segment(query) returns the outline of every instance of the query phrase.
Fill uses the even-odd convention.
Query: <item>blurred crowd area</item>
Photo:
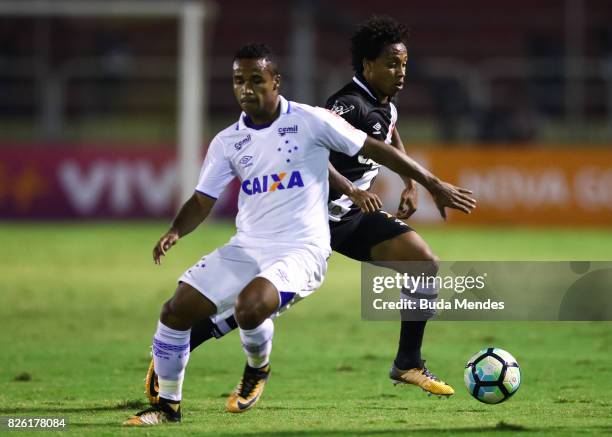
[[[405,142],[436,143],[475,143],[609,144],[612,139],[612,3],[608,0],[515,0],[511,1],[393,0],[372,3],[346,0],[320,1],[284,1],[264,0],[254,3],[232,0],[205,3],[209,12],[205,24],[205,76],[210,124],[204,128],[207,139],[236,119],[238,111],[231,89],[231,60],[236,49],[246,42],[260,41],[270,44],[280,57],[284,95],[292,99],[318,105],[351,78],[349,39],[357,24],[373,14],[387,14],[410,27],[408,83],[398,98],[401,131]],[[0,142],[124,141],[146,144],[155,143],[175,145],[177,124],[179,35],[178,20],[171,18],[137,17],[0,16]]]

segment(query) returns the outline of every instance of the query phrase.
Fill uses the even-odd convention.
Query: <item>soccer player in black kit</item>
[[[332,250],[356,260],[368,262],[398,262],[396,269],[402,273],[431,275],[437,272],[437,258],[424,240],[411,228],[402,221],[380,210],[381,202],[375,195],[368,192],[380,165],[359,155],[353,157],[330,152],[330,183],[329,210]],[[404,86],[406,65],[408,58],[406,44],[407,28],[388,17],[374,17],[360,26],[351,39],[352,64],[355,74],[351,81],[327,100],[326,107],[345,119],[352,125],[373,137],[392,145],[404,153],[404,148],[396,125],[398,114],[393,101],[394,97]],[[454,393],[453,388],[436,377],[425,367],[420,351],[427,319],[434,314],[425,312],[420,314],[408,314],[408,319],[401,322],[399,345],[396,357],[391,368],[390,377],[397,383],[413,384],[432,394],[449,396]],[[416,209],[415,184],[409,179],[404,179],[406,186],[401,199],[397,217],[408,218]],[[421,294],[426,291],[424,298],[435,299],[436,290],[416,290]],[[415,267],[421,269],[416,271],[403,271]],[[416,263],[401,263],[401,261],[419,261]]]
[[[409,179],[404,179],[406,187],[401,196],[397,218],[380,210],[382,203],[376,195],[368,191],[378,171],[379,164],[360,156],[350,157],[331,152],[330,157],[330,185],[329,208],[332,249],[353,259],[368,262],[396,262],[398,271],[404,273],[406,264],[401,261],[419,261],[420,270],[405,272],[414,275],[436,275],[438,259],[423,239],[399,218],[407,218],[416,210],[415,183]],[[372,137],[387,142],[403,152],[404,148],[396,126],[397,110],[392,100],[404,86],[407,51],[405,43],[407,31],[404,26],[387,17],[374,17],[361,25],[351,39],[352,62],[355,73],[353,80],[328,99],[326,107]],[[413,384],[432,394],[448,397],[454,393],[453,388],[436,377],[425,366],[420,353],[427,318],[433,316],[433,312],[423,311],[402,321],[398,351],[391,367],[390,378],[397,384]],[[213,324],[209,318],[192,327],[190,345],[191,351],[212,337],[219,338],[238,327],[233,315],[220,324]],[[156,376],[152,361],[145,382],[147,396],[152,405],[158,402]],[[436,299],[436,290],[418,290],[414,295],[402,294],[407,299],[427,298]],[[455,208],[468,212],[473,208],[473,204],[468,208],[460,205]],[[444,209],[440,208],[441,215],[445,217]]]

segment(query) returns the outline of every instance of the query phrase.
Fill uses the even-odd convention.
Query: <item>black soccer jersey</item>
[[[326,107],[342,117],[354,127],[365,132],[370,136],[390,144],[393,130],[397,121],[397,109],[392,102],[384,104],[379,101],[361,76],[354,76],[353,80],[327,100]],[[330,162],[338,171],[360,189],[365,190],[369,189],[378,172],[379,164],[358,154],[352,157],[331,150],[330,155]],[[347,219],[360,210],[348,197],[330,188],[329,201],[329,219],[336,222]]]

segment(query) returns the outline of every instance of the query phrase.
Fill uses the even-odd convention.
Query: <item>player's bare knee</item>
[[[163,322],[166,318],[166,320],[171,317],[172,317],[172,299],[170,299],[164,303],[162,307],[160,315],[160,320]]]
[[[181,310],[180,306],[177,304],[176,299],[172,298],[165,302],[162,308],[160,316],[160,321],[167,326],[172,329],[181,330],[187,330],[191,328],[191,322]]]
[[[258,317],[251,311],[245,310],[240,310],[236,309],[235,313],[235,317],[238,324],[240,328],[249,330],[255,328],[259,325],[258,321]]]
[[[236,307],[235,310],[235,317],[238,324],[242,329],[254,329],[266,320],[267,316],[266,317],[264,310],[263,312],[260,304],[259,306],[254,308]]]
[[[235,314],[236,320],[239,326],[244,329],[253,329],[260,325],[271,314],[265,303],[260,300],[253,298],[253,296],[241,296],[237,299],[235,307]]]
[[[428,259],[426,261],[429,267],[430,273],[431,275],[435,275],[438,273],[440,265],[440,261],[439,257],[432,252],[430,251],[428,255]]]
[[[438,273],[440,265],[440,260],[434,253],[429,250],[417,254],[415,258],[397,263],[395,269],[401,273],[406,273],[410,275],[416,275],[423,274],[426,276],[434,276]]]
[[[417,257],[419,264],[419,269],[424,273],[429,276],[434,276],[438,273],[439,269],[439,265],[440,261],[438,256],[426,245],[420,247],[418,252]]]
[[[162,307],[160,315],[160,322],[167,326],[174,329],[175,323],[175,318],[172,313],[172,309],[171,307],[170,300],[164,303]]]

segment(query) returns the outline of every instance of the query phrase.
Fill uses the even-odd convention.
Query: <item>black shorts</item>
[[[371,261],[371,249],[378,244],[393,238],[406,232],[413,231],[413,229],[402,221],[383,211],[379,211],[372,213],[367,213],[359,212],[345,221],[337,222],[330,222],[331,240],[331,246],[333,250],[353,259],[361,261]]]

